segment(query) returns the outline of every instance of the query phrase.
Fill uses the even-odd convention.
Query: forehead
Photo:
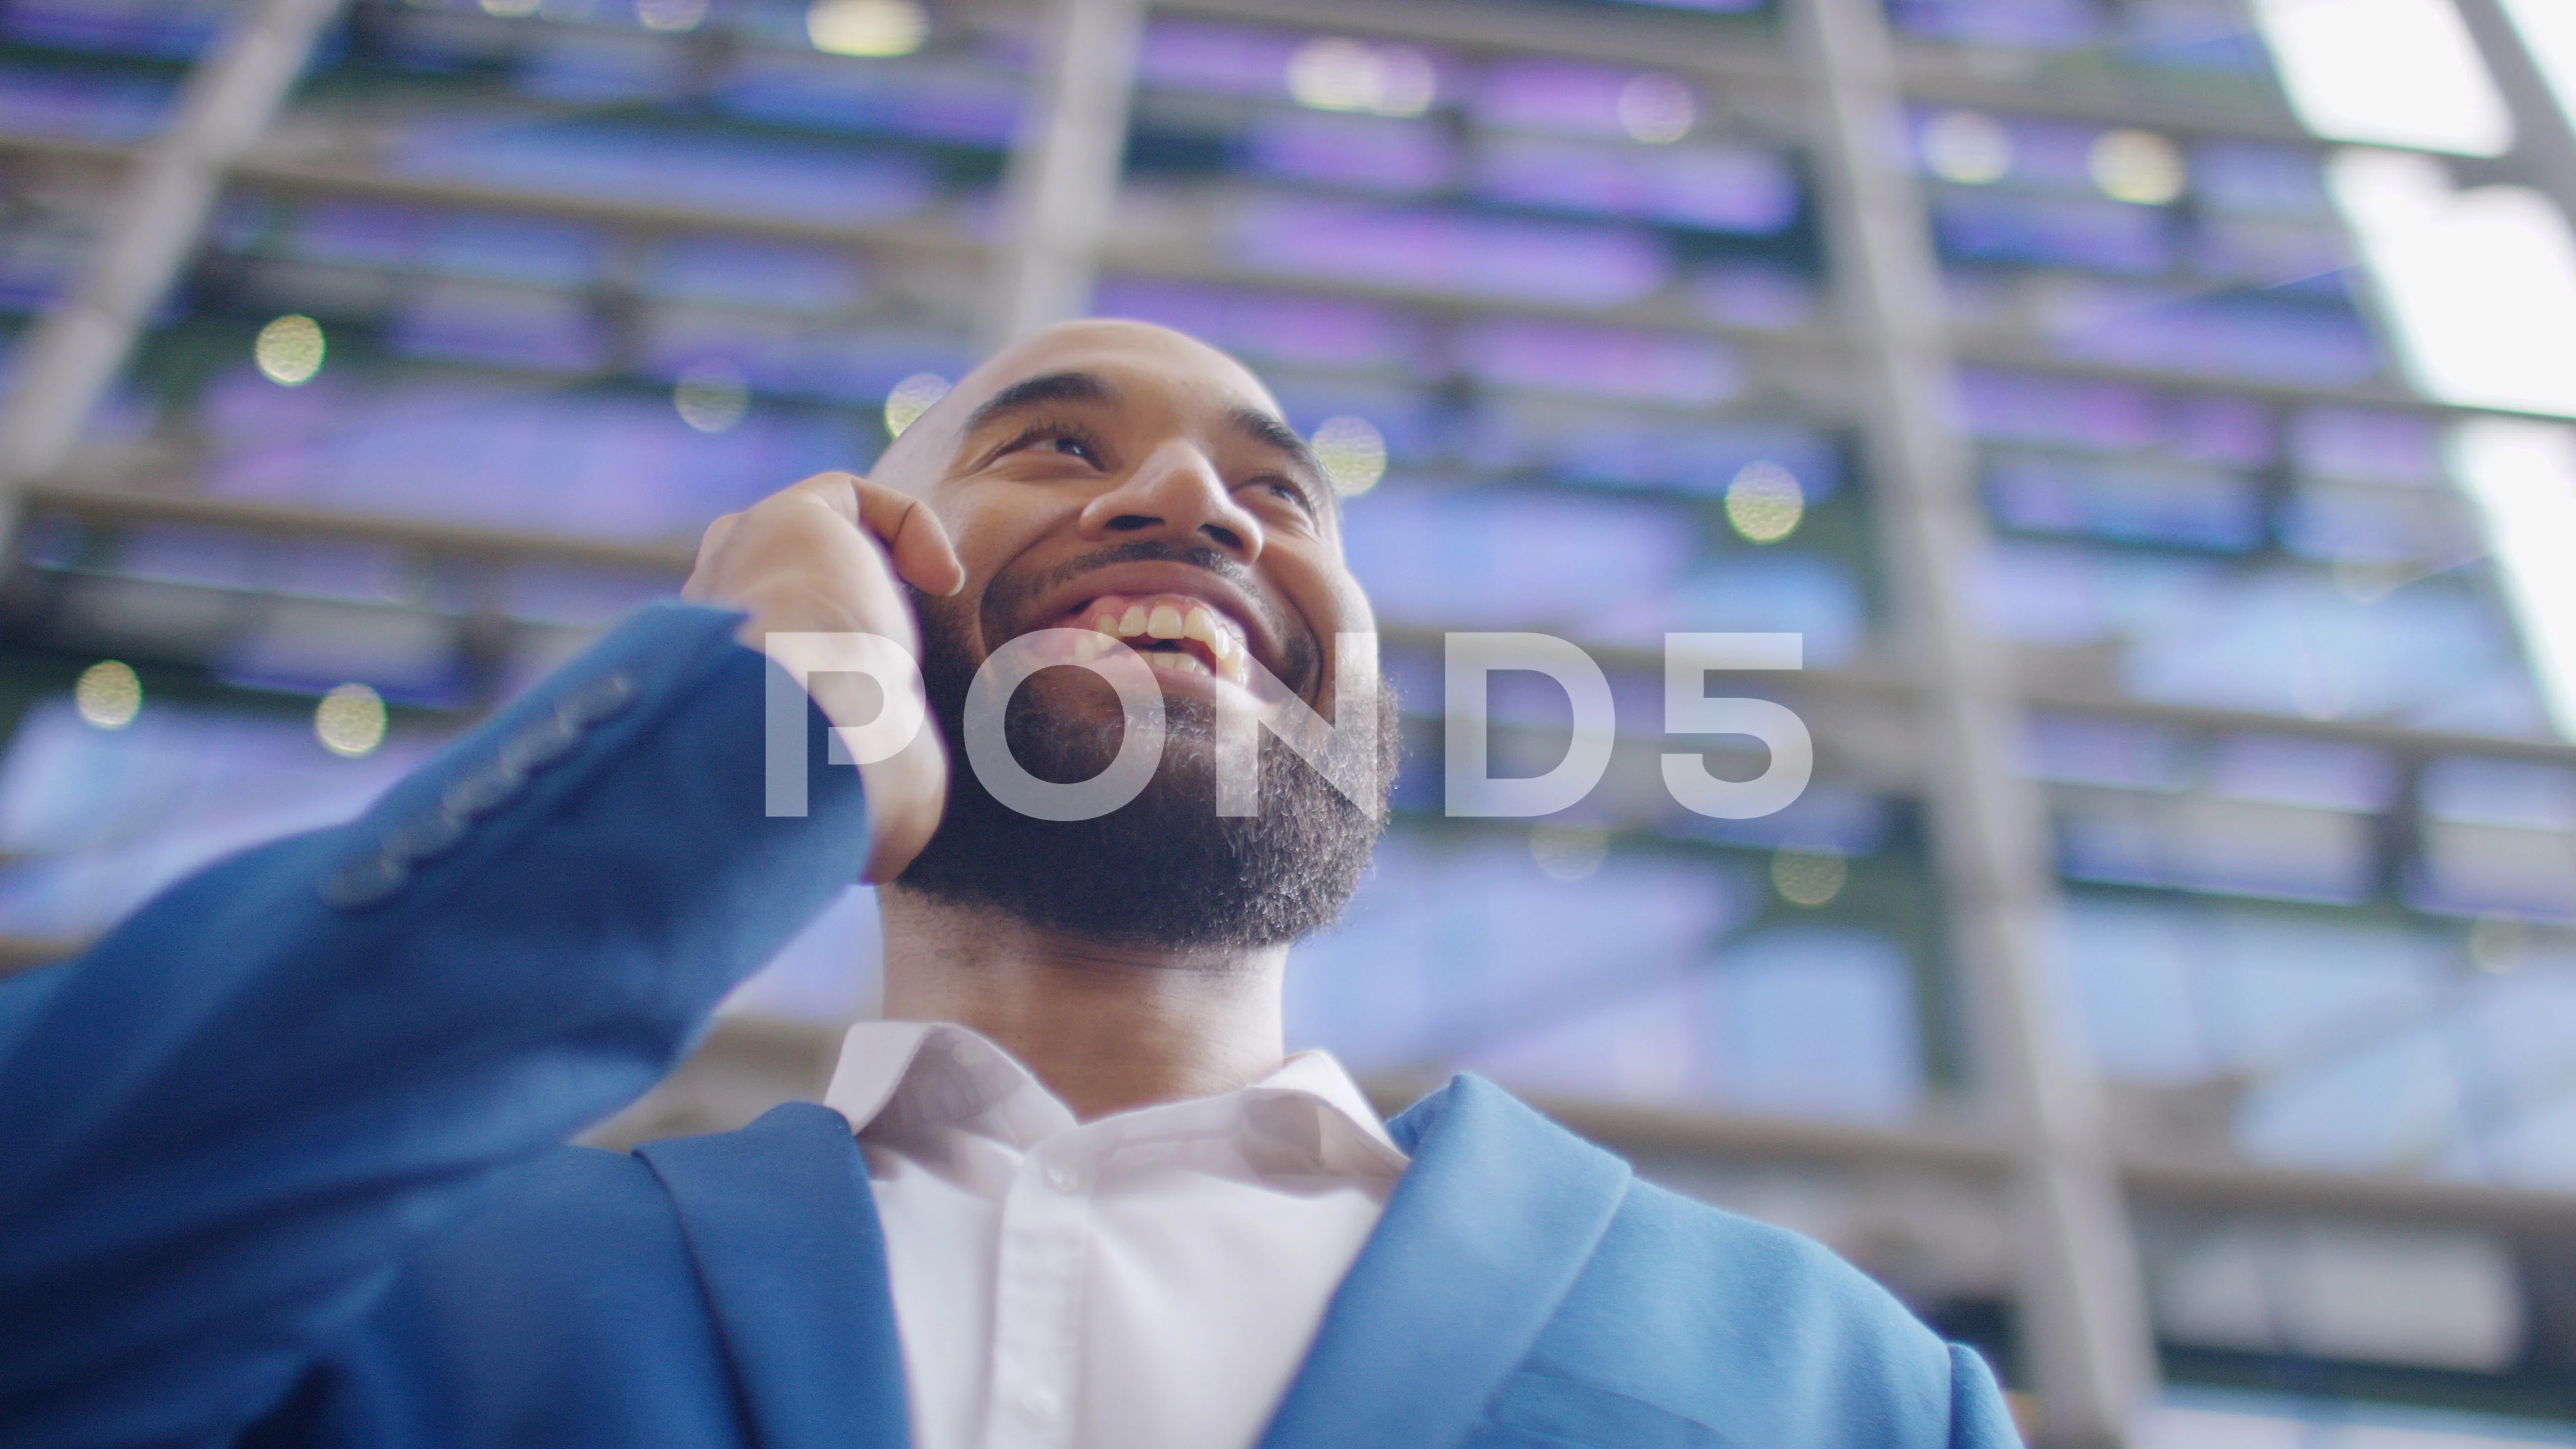
[[[1029,378],[1072,372],[1089,374],[1111,384],[1120,411],[1170,411],[1221,415],[1249,407],[1274,416],[1281,410],[1265,386],[1237,360],[1186,335],[1146,324],[1122,322],[1090,322],[1047,330],[1015,344],[977,369],[963,402],[968,409]]]

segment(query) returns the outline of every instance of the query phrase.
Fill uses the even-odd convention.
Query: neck
[[[888,1019],[950,1022],[972,1028],[1007,1050],[1085,1121],[1129,1108],[1234,1090],[1275,1072],[1283,1059],[1280,988],[1287,950],[1180,950],[1093,940],[1032,926],[993,908],[963,907],[894,885],[878,892],[885,933],[884,1014]]]

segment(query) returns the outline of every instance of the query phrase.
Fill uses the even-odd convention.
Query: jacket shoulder
[[[1800,1234],[1706,1205],[1633,1179],[1619,1209],[1567,1300],[1506,1393],[1497,1417],[1578,1419],[1594,1423],[1676,1419],[1715,1437],[1678,1436],[1672,1442],[1823,1446],[1941,1445],[1952,1441],[1954,1366],[1950,1348],[1882,1287],[1821,1244]]]

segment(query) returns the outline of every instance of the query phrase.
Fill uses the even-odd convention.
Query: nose
[[[1078,523],[1085,539],[1106,540],[1115,536],[1160,537],[1182,544],[1215,545],[1246,564],[1258,559],[1264,543],[1260,522],[1235,500],[1224,479],[1204,453],[1186,441],[1174,440],[1155,449],[1127,476],[1091,500],[1083,509]]]

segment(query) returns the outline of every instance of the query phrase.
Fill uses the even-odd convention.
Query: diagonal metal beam
[[[1923,198],[1906,159],[1892,43],[1878,0],[1801,0],[1787,16],[1814,84],[1814,146],[1835,288],[1856,342],[1852,355],[1889,574],[1897,596],[1907,659],[1918,675],[1929,822],[1973,1024],[1974,1073],[1983,1113],[2008,1144],[2020,1345],[2040,1407],[2039,1442],[2053,1446],[2115,1446],[2154,1379],[2153,1345],[2099,1085],[2064,1039],[2050,952],[2056,895],[2039,791],[2013,768],[2022,708],[2010,658],[1980,630],[1967,605],[1970,572],[1987,543],[1969,455],[1949,416],[1951,357]]]
[[[1079,315],[1087,308],[1118,188],[1143,19],[1143,0],[1051,0],[1037,100],[1021,127],[1006,183],[1010,221],[1009,240],[1001,256],[995,310],[986,320],[986,344],[993,347],[1048,323]]]
[[[20,494],[28,483],[58,471],[123,365],[153,310],[165,299],[196,246],[228,171],[262,135],[308,60],[323,26],[337,13],[342,0],[259,0],[192,71],[164,131],[143,149],[109,214],[103,235],[75,286],[40,320],[21,357],[14,386],[0,412],[0,536],[14,528]]]
[[[2563,105],[2502,0],[2452,0],[2511,113],[2516,138],[2510,155],[2518,170],[2554,200],[2572,227],[2576,225],[2576,120],[2572,120],[2569,107],[2576,104],[2576,96]]]

